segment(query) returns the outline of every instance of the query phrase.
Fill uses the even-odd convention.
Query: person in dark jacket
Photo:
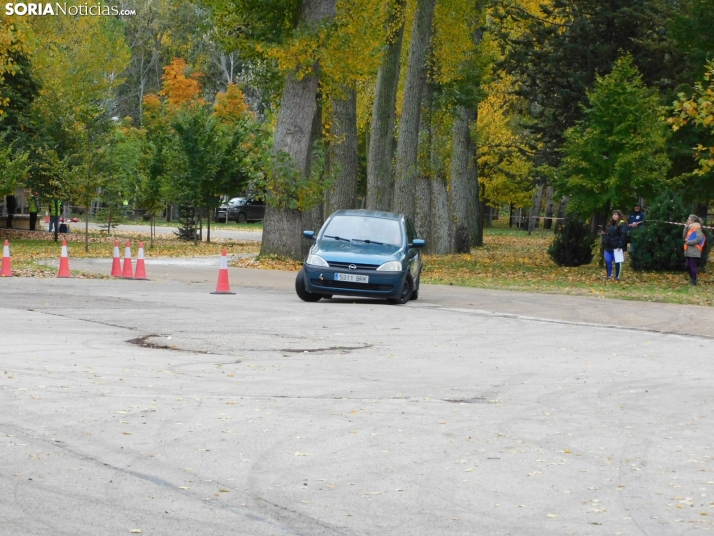
[[[645,214],[642,210],[642,206],[637,202],[634,206],[633,211],[628,218],[628,223],[629,227],[634,229],[640,227],[644,223],[645,219]]]
[[[13,229],[13,218],[17,208],[17,201],[14,195],[6,195],[6,208],[7,212],[6,229]]]
[[[603,241],[604,251],[604,257],[608,280],[612,280],[613,276],[615,281],[619,281],[624,263],[624,250],[627,244],[628,230],[629,229],[623,213],[619,209],[612,212],[612,217],[605,230],[601,232]],[[613,262],[616,266],[613,275]],[[617,258],[620,257],[619,263]]]

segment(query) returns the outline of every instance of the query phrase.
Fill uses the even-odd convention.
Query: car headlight
[[[317,255],[312,254],[310,255],[309,255],[306,261],[306,264],[323,267],[329,267],[328,263],[321,257]]]
[[[385,263],[377,268],[377,271],[400,272],[403,268],[401,262],[397,261],[390,261]]]

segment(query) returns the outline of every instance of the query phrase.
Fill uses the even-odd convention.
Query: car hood
[[[380,265],[386,262],[393,260],[401,261],[404,255],[401,246],[369,244],[348,242],[327,239],[321,240],[312,248],[311,253],[321,256],[328,262],[340,262],[362,264],[369,264]]]

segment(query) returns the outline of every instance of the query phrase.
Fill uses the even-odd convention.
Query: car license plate
[[[335,273],[335,281],[352,282],[365,284],[369,282],[369,276],[355,274],[351,274]]]

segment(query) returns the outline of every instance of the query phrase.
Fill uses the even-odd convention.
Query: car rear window
[[[322,236],[337,236],[347,240],[378,242],[384,244],[397,246],[401,245],[403,241],[401,225],[398,220],[359,216],[335,216],[328,224],[324,231]]]

